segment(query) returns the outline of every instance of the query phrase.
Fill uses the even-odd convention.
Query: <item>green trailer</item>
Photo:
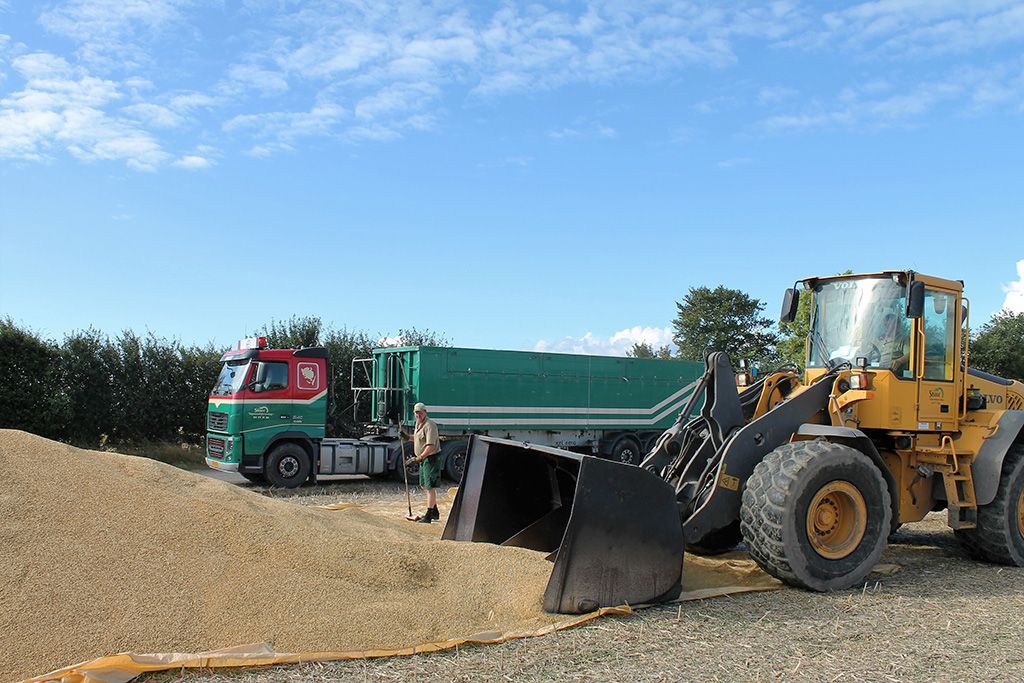
[[[420,346],[376,349],[370,358],[354,360],[352,370],[357,412],[369,399],[371,422],[366,426],[369,438],[384,440],[396,437],[400,428],[414,424],[412,408],[417,401],[425,403],[442,436],[442,454],[446,474],[456,480],[461,479],[468,437],[474,433],[589,453],[636,465],[663,432],[672,425],[690,397],[705,367],[699,362],[535,352]]]

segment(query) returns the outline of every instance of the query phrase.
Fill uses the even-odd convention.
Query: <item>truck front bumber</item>
[[[469,445],[465,473],[441,538],[449,540],[493,543],[550,552],[555,564],[544,595],[544,609],[550,612],[581,613],[607,606],[648,603],[673,599],[680,594],[684,548],[680,519],[672,487],[658,477],[638,467],[546,447],[475,435]]]
[[[240,461],[243,451],[243,437],[239,435],[232,435],[208,432],[206,436],[205,457],[206,464],[213,469],[229,471],[238,471]]]

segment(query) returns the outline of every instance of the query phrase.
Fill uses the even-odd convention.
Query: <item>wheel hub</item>
[[[287,478],[295,476],[299,470],[299,463],[297,459],[289,455],[281,460],[278,468],[281,475]]]
[[[857,488],[847,481],[836,480],[827,483],[819,489],[812,500],[807,512],[806,527],[807,535],[812,548],[824,558],[835,560],[844,558],[853,552],[861,542],[866,531],[867,509],[863,496]]]

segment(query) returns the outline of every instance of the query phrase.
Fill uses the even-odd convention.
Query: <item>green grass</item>
[[[205,450],[202,445],[185,443],[163,442],[139,442],[139,443],[111,445],[107,444],[97,449],[95,446],[83,446],[83,447],[112,452],[146,457],[184,469],[199,469],[205,467]]]

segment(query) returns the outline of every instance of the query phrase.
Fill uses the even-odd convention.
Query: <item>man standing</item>
[[[435,520],[439,520],[439,514],[436,504],[436,489],[439,484],[440,476],[440,465],[438,456],[439,446],[438,430],[436,424],[428,418],[426,406],[422,403],[415,403],[414,410],[416,425],[414,435],[414,461],[420,463],[419,476],[420,484],[426,495],[427,512],[416,521],[423,523],[430,523]]]

